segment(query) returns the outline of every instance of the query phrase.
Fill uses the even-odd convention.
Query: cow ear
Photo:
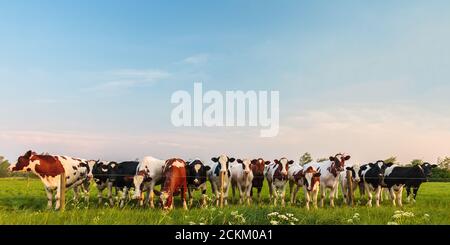
[[[188,165],[190,164],[190,163],[189,161],[184,164]]]
[[[316,177],[320,177],[321,175],[321,173],[319,172],[316,173],[312,176]]]
[[[344,160],[346,161],[350,159],[352,157],[349,155],[345,157]]]
[[[269,161],[265,161],[265,165],[268,165],[272,162]]]
[[[279,164],[279,160],[278,159],[274,159],[274,162],[277,164]]]
[[[330,161],[335,161],[335,157],[331,156],[329,158]]]
[[[210,159],[214,162],[218,162],[219,159],[216,157],[214,157]]]
[[[229,158],[229,162],[231,162],[231,163],[235,161],[235,158]]]
[[[439,166],[435,164],[434,164],[430,166],[432,167],[430,168],[435,168]]]
[[[350,167],[346,167],[346,170],[352,170],[352,168]]]
[[[239,163],[243,163],[244,162],[240,159],[237,159],[238,164]]]
[[[208,171],[212,168],[210,166],[205,166],[206,171]]]
[[[287,162],[289,163],[287,164],[292,165],[294,162],[294,160],[291,160]]]

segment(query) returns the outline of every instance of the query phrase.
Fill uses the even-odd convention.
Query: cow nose
[[[287,172],[285,171],[283,171],[282,174],[283,176],[287,176]]]
[[[251,172],[249,170],[245,170],[244,172],[245,174],[249,174]]]
[[[194,183],[197,184],[199,182],[198,179],[194,179]]]

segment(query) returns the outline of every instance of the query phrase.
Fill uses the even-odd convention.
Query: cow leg
[[[318,207],[317,202],[319,190],[316,188],[316,189],[312,191],[313,205],[316,210]]]
[[[403,187],[400,187],[400,188],[397,193],[397,203],[399,207],[402,207],[402,199]]]
[[[47,209],[51,209],[53,204],[52,205],[53,197],[53,191],[49,188],[45,187],[45,189],[47,197]]]
[[[202,207],[206,207],[207,205],[207,191],[206,182],[202,188]]]
[[[250,193],[252,189],[252,188],[251,184],[250,186],[247,186],[247,191],[246,189],[247,195],[247,204],[250,206],[252,202],[252,199]]]
[[[417,202],[416,201],[416,198],[419,188],[418,186],[414,186],[413,189],[413,203]]]
[[[407,200],[408,204],[410,202],[411,194],[411,186],[405,186],[406,192]]]
[[[294,181],[293,180],[289,180],[289,193],[292,197],[292,193],[294,186],[295,188],[294,184]]]
[[[330,206],[332,207],[336,206],[334,204],[335,193],[337,192],[337,185],[336,183],[334,187],[333,185],[333,187],[330,191]]]
[[[307,190],[305,185],[304,189],[305,201],[305,206],[308,211],[310,208],[310,194]]]
[[[272,202],[273,196],[273,188],[272,190],[273,187],[271,182],[268,182],[269,190],[269,202]]]
[[[57,186],[55,199],[55,201],[56,199],[55,210],[59,210],[60,208],[60,202],[61,190],[61,186],[59,183]]]
[[[78,186],[74,186],[73,189],[74,194],[73,199],[74,202],[77,202],[78,200],[79,189]]]
[[[262,200],[261,195],[262,187],[257,187],[257,191],[259,191],[257,193],[258,203],[261,203],[261,198]]]
[[[235,192],[236,184],[232,182],[231,186],[232,192],[232,200],[234,203],[235,199]]]
[[[370,189],[370,187],[367,183],[363,184],[365,185],[365,191],[367,194],[367,206],[372,207],[372,189]]]
[[[120,203],[119,207],[122,208],[124,207],[125,201],[127,197],[128,193],[128,187],[125,186],[123,189],[123,191],[122,195],[120,199]]]
[[[243,189],[241,184],[236,185],[238,186],[239,192],[239,198],[238,196],[239,200],[239,204],[242,204],[244,198]],[[234,200],[234,195],[233,198]]]
[[[321,195],[321,201],[320,199],[321,204],[320,204],[323,209],[326,195],[326,187],[322,186],[320,187]]]
[[[114,201],[112,195],[113,188],[112,183],[108,181],[107,184],[107,193],[109,201],[109,203],[111,207],[114,206]]]
[[[394,187],[390,187],[392,188],[389,188],[390,193],[390,197],[392,201],[392,204],[395,208],[396,204],[396,195],[394,191]]]
[[[376,202],[376,207],[380,207],[380,201],[382,193],[382,187],[380,186],[378,186],[376,190],[375,196]]]
[[[284,185],[282,189],[281,196],[281,203],[282,207],[285,207],[285,199],[286,189],[286,185]]]
[[[97,187],[98,191],[97,195],[98,199],[98,205],[100,206],[102,204],[103,192],[103,191],[105,187],[103,186],[98,185]]]
[[[291,203],[293,206],[296,202],[296,195],[298,191],[299,187],[298,189],[298,185],[294,185],[296,186],[293,186],[293,193],[291,189]]]
[[[193,189],[192,187],[188,187],[188,193],[189,207],[192,207],[193,205],[193,200],[192,193]]]
[[[273,195],[273,202],[275,207],[277,206],[278,192],[278,191],[274,185],[272,183]]]
[[[181,191],[180,195],[182,199],[183,207],[184,210],[187,210],[188,209],[186,199],[186,195],[187,187],[186,183],[184,183],[182,189],[181,187]]]
[[[154,193],[153,193],[155,185],[155,181],[153,180],[151,181],[150,181],[148,190],[149,194],[149,202],[150,208],[155,208],[154,201]]]

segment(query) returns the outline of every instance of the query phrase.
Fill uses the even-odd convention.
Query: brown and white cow
[[[317,197],[319,192],[320,186],[320,179],[321,173],[319,172],[311,166],[305,169],[307,170],[302,171],[301,175],[303,179],[303,184],[305,196],[305,201],[306,207],[309,211],[311,199],[312,198],[313,207],[317,209]]]
[[[286,184],[288,180],[288,172],[289,166],[295,162],[293,160],[289,160],[284,157],[280,159],[275,159],[274,162],[267,165],[265,171],[265,175],[267,179],[269,187],[269,193],[271,201],[273,200],[275,207],[277,204],[277,199],[281,194],[281,205],[284,206],[285,204],[285,190]]]
[[[60,202],[59,198],[61,190],[60,181],[60,175],[65,172],[66,180],[66,188],[77,187],[81,185],[87,179],[89,171],[85,164],[86,162],[81,159],[63,156],[40,155],[30,150],[23,155],[19,157],[17,162],[9,167],[9,171],[30,171],[37,175],[42,181],[45,187],[48,201],[47,208],[52,208],[52,203],[54,191],[56,190],[55,200],[56,199],[55,209],[60,209]]]
[[[324,205],[325,197],[327,188],[331,190],[329,195],[330,201],[330,206],[334,208],[334,203],[335,193],[337,190],[339,183],[339,178],[340,172],[344,171],[345,161],[349,160],[351,156],[339,153],[334,156],[330,156],[329,160],[317,163],[318,162],[312,162],[304,165],[303,168],[306,169],[311,166],[315,169],[321,174],[320,179],[321,201],[321,207],[325,206]]]
[[[183,209],[187,209],[186,196],[187,187],[186,170],[186,164],[184,160],[177,158],[171,158],[166,161],[163,171],[163,176],[164,182],[160,196],[161,204],[164,209],[173,209],[173,196],[180,194],[182,201],[183,205]]]
[[[258,202],[261,202],[261,191],[263,186],[264,180],[264,170],[266,165],[270,164],[270,161],[264,161],[264,159],[260,158],[256,159],[251,160],[251,168],[253,175],[252,187],[250,191],[250,196],[253,197],[253,188],[257,188],[257,192]]]

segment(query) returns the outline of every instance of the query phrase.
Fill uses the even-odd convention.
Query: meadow
[[[404,207],[393,207],[389,200],[384,200],[380,208],[374,207],[370,208],[365,206],[365,199],[360,200],[358,192],[356,198],[357,203],[355,207],[347,207],[343,202],[341,194],[335,208],[330,208],[328,204],[323,208],[307,210],[304,207],[303,194],[300,190],[298,203],[294,206],[287,203],[286,208],[269,206],[267,182],[264,184],[262,205],[254,201],[251,206],[239,205],[235,199],[228,207],[218,208],[210,203],[207,208],[198,208],[198,195],[193,207],[186,211],[182,209],[178,197],[176,198],[175,209],[169,212],[165,212],[159,209],[142,208],[137,206],[135,201],[129,201],[124,208],[110,207],[105,203],[101,205],[97,204],[97,191],[95,186],[91,186],[90,203],[84,201],[76,202],[72,200],[72,191],[68,192],[65,212],[46,210],[46,197],[43,185],[39,179],[15,178],[0,178],[0,224],[80,224],[85,225],[108,224],[149,224],[153,225],[166,224],[228,224],[233,225],[248,224],[277,225],[320,224],[380,224],[384,225],[409,224],[450,224],[450,183],[436,182],[425,183],[421,186],[416,203],[407,203],[404,198]],[[289,200],[289,192],[285,200]]]

